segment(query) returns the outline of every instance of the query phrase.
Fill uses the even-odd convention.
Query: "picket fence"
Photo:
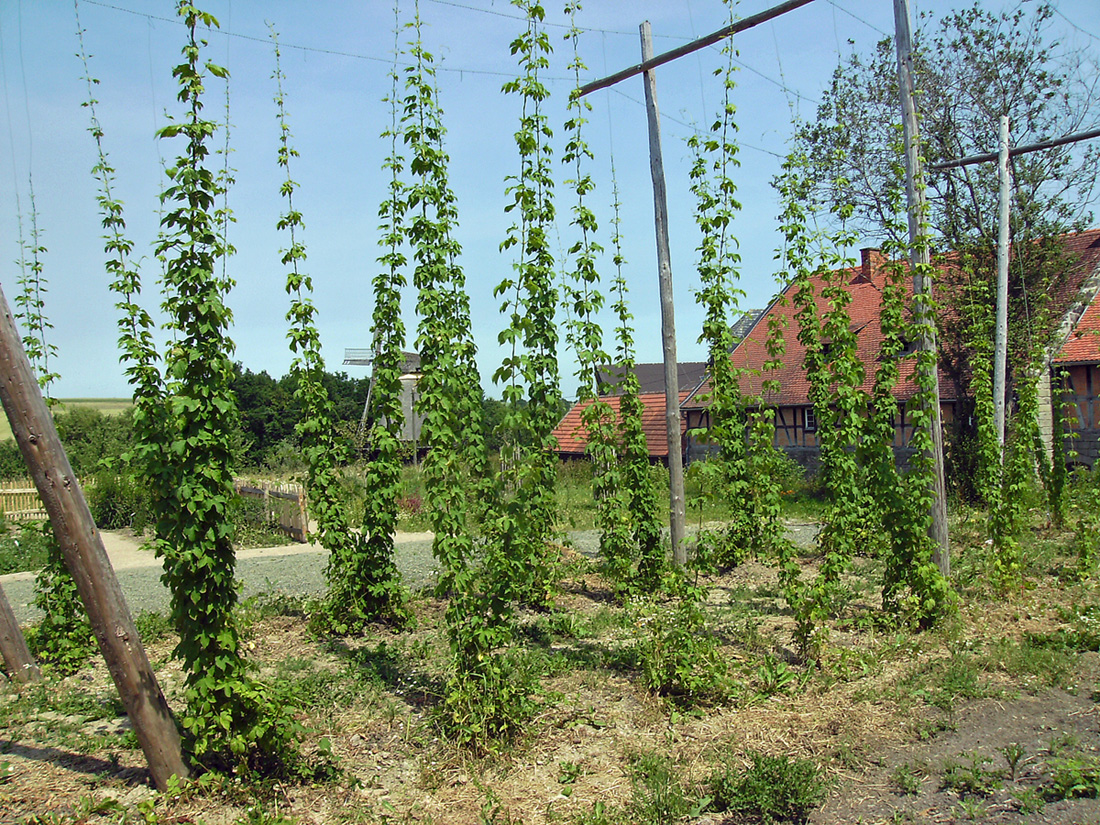
[[[265,518],[288,536],[300,542],[309,542],[308,520],[305,491],[300,484],[278,484],[237,479],[234,483],[235,490],[240,496],[261,501]],[[9,521],[25,521],[44,520],[49,516],[31,478],[11,481],[0,481],[0,516]],[[81,481],[82,486],[86,489],[91,485],[91,481]]]
[[[0,481],[0,512],[7,521],[28,521],[43,520],[47,518],[47,513],[32,480],[27,478],[7,481]]]

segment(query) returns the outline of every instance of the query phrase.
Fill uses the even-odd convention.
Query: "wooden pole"
[[[143,751],[158,790],[166,790],[171,776],[188,777],[188,768],[183,759],[179,733],[147,657],[77,479],[76,480],[24,350],[6,298],[0,288],[0,398],[20,450],[46,508],[54,533],[88,614],[97,641]]]
[[[919,132],[914,98],[913,61],[908,0],[894,0],[899,88],[902,109],[906,167],[909,235],[915,295],[931,294],[930,253],[925,227],[926,207],[923,175],[919,150]],[[934,318],[928,317],[926,304],[918,303],[919,314],[915,319],[922,330],[919,346],[923,350],[932,352],[934,356],[929,367],[931,374],[923,376],[934,389],[932,401],[922,398],[922,410],[930,422],[932,442],[932,460],[934,468],[931,535],[935,543],[934,560],[944,577],[950,574],[950,551],[946,504],[946,489],[944,471],[942,419],[938,379],[938,358]]]
[[[754,27],[807,4],[813,0],[787,0],[769,9],[738,21],[704,37],[678,47],[654,57],[651,48],[649,57],[644,57],[641,63],[599,80],[583,85],[578,93],[583,96],[600,89],[609,87],[630,77],[650,71],[659,66],[714,44],[737,33]]]
[[[1094,129],[1083,132],[1070,134],[1057,138],[1021,146],[1009,148],[1009,157],[1014,157],[1060,146],[1100,137],[1100,129]],[[929,169],[938,171],[998,160],[999,156],[999,153],[987,153],[928,165]]]
[[[995,325],[995,345],[993,371],[994,422],[1001,451],[997,459],[1003,462],[1003,452],[1005,433],[1005,400],[1006,391],[1008,267],[1009,246],[1010,190],[1009,165],[1009,118],[1003,115],[1000,119],[999,150],[999,216],[997,258],[997,283]]]
[[[655,211],[655,223],[662,322],[662,335],[666,405],[666,423],[670,480],[670,532],[674,563],[680,566],[686,565],[686,522],[677,356],[676,347],[673,289],[669,245],[667,198],[660,137],[659,115],[656,96],[656,80],[653,72],[646,70],[644,75]],[[641,47],[643,62],[652,57],[652,36],[649,22],[645,21],[640,25]]]
[[[0,587],[0,652],[14,681],[24,683],[40,681],[41,673],[28,648],[15,616],[2,587]]]

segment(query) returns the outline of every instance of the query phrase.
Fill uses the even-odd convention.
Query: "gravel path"
[[[251,549],[239,552],[237,558],[237,577],[243,584],[242,595],[246,597],[256,593],[277,590],[292,594],[320,593],[324,588],[324,572],[329,554],[318,545],[294,544],[280,547]],[[141,549],[139,542],[125,532],[103,531],[103,541],[132,614],[136,616],[144,612],[166,612],[169,602],[167,589],[160,583],[161,565],[150,551]],[[395,542],[395,559],[407,585],[415,591],[435,582],[436,563],[431,551],[431,535],[427,533],[398,533]],[[17,573],[0,576],[0,583],[19,622],[23,624],[41,619],[41,613],[32,605],[34,573]],[[598,530],[569,532],[568,541],[578,551],[589,557],[596,557],[599,545]],[[788,523],[788,536],[799,545],[811,544],[818,528],[815,524]]]

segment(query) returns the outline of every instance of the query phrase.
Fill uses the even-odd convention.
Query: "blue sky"
[[[221,31],[210,32],[207,58],[230,68],[231,165],[237,170],[229,201],[237,219],[229,238],[238,250],[228,266],[238,285],[231,294],[237,361],[279,376],[287,370],[285,271],[278,261],[288,239],[274,228],[281,212],[273,54],[267,22],[280,33],[287,108],[298,157],[292,168],[309,256],[305,268],[313,277],[325,358],[330,369],[341,369],[344,348],[370,345],[371,282],[378,267],[378,203],[385,194],[386,125],[394,38],[391,2],[212,0],[203,6],[221,22]],[[116,397],[130,394],[118,360],[115,300],[107,288],[91,139],[73,3],[68,0],[8,0],[0,5],[0,113],[0,282],[10,303],[17,293],[20,214],[29,239],[31,177],[45,267],[59,397]],[[498,249],[509,225],[505,178],[519,170],[514,142],[519,100],[499,90],[518,71],[508,46],[524,25],[506,0],[421,0],[425,47],[437,57],[449,153],[483,386],[497,396],[489,378],[502,357],[495,342],[502,323],[492,291],[515,260]],[[792,134],[792,118],[810,118],[836,64],[855,50],[865,52],[894,27],[890,0],[818,0],[738,37],[737,105],[742,165],[736,176],[743,210],[736,220],[745,307],[764,306],[775,290],[776,196],[770,185]],[[77,0],[108,152],[117,171],[116,192],[125,203],[128,232],[143,257],[147,307],[157,307],[159,265],[152,256],[163,167],[179,149],[153,133],[177,107],[171,74],[186,36],[169,0]],[[661,358],[652,197],[641,77],[593,94],[587,137],[596,156],[590,171],[598,185],[591,202],[606,229],[611,218],[610,158],[614,157],[622,203],[622,227],[640,360]],[[668,192],[680,360],[703,360],[694,253],[699,241],[688,177],[691,158],[685,142],[696,124],[709,124],[720,105],[722,54],[712,47],[657,70]],[[589,0],[580,16],[582,55],[591,80],[640,61],[638,24],[650,20],[658,53],[721,28],[728,14],[718,0]],[[560,5],[550,4],[547,17],[555,53],[545,79],[553,95],[548,111],[560,159],[571,56]],[[1061,0],[1051,29],[1064,39],[1098,54],[1095,0]],[[563,248],[568,244],[569,190],[561,182],[556,193]],[[963,3],[913,1],[913,13],[941,13]],[[211,81],[207,112],[221,117],[225,93]],[[736,9],[742,18],[766,9],[773,0],[745,0]],[[563,390],[573,393],[572,360],[562,353]],[[1017,5],[989,0],[983,7],[996,11]],[[400,0],[402,20],[409,18],[412,2]],[[415,328],[410,294],[405,323]],[[570,176],[555,160],[559,182]]]

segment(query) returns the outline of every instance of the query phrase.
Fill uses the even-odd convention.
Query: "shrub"
[[[17,480],[27,477],[28,471],[21,453],[13,437],[0,442],[0,479],[9,480]]]
[[[718,812],[728,812],[742,819],[768,824],[783,822],[804,823],[813,809],[820,805],[824,798],[826,785],[822,771],[809,760],[749,752],[750,765],[745,768],[724,767],[711,776],[706,785],[712,797],[711,808]]]
[[[47,542],[41,532],[29,525],[21,525],[17,527],[0,522],[0,575],[17,572],[32,571],[43,567],[47,558]]]
[[[682,704],[692,704],[723,699],[731,690],[726,664],[715,640],[706,630],[703,612],[694,599],[684,599],[679,604],[659,606],[642,614],[637,621],[642,627],[641,638],[634,650],[646,685],[653,692]]]
[[[87,487],[86,494],[89,507],[97,526],[101,529],[118,529],[128,526],[138,533],[143,532],[150,520],[150,503],[146,489],[135,481],[132,476],[105,467],[94,474],[92,484]]]

